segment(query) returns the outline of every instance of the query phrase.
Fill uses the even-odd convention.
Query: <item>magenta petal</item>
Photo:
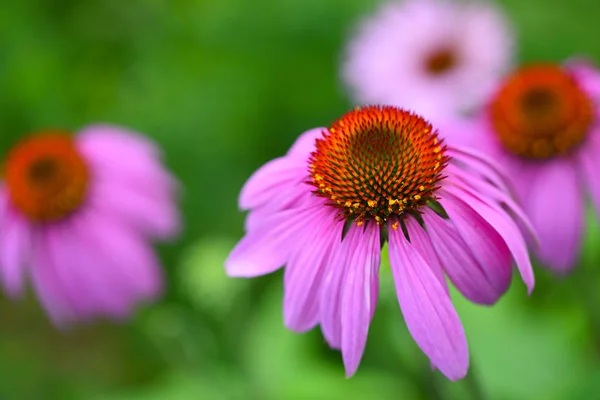
[[[3,189],[0,193],[0,205],[3,209],[0,213],[0,276],[5,290],[8,296],[14,298],[20,295],[24,289],[25,273],[25,269],[30,258],[31,246],[30,238],[31,234],[29,224],[9,205],[6,193]]]
[[[468,205],[457,197],[446,191],[441,196],[440,202],[456,228],[456,230],[477,260],[487,280],[493,286],[498,297],[505,293],[510,285],[512,272],[511,255],[509,250],[501,236],[475,211]]]
[[[44,228],[38,228],[33,234],[32,240],[36,242],[36,248],[32,255],[31,275],[34,288],[37,295],[53,323],[59,327],[63,327],[74,319],[73,301],[68,298],[68,294],[62,282],[56,267],[56,263],[52,258],[52,251],[48,239],[48,230]]]
[[[443,269],[437,254],[425,229],[418,223],[416,219],[409,217],[404,220],[410,240],[411,245],[422,254],[421,255],[430,267],[432,271],[438,279],[447,293],[448,289]]]
[[[247,233],[231,252],[225,262],[225,267],[228,275],[234,277],[252,277],[270,273],[285,265],[295,246],[300,244],[298,239],[303,237],[304,232],[311,229],[311,218],[321,205],[319,202],[316,207],[309,207],[302,209],[285,210],[268,216],[259,227]]]
[[[444,219],[428,208],[423,214],[423,218],[428,234],[446,273],[452,282],[466,298],[476,303],[489,305],[494,304],[502,293],[498,292],[494,282],[491,282],[477,259],[470,248],[465,242],[451,221]]]
[[[304,161],[289,157],[282,157],[271,161],[265,164],[255,172],[252,175],[243,186],[239,199],[239,204],[241,209],[249,209],[257,207],[269,202],[276,196],[280,195],[289,191],[302,182],[307,179],[308,175],[306,160]]]
[[[377,278],[380,264],[380,227],[373,223],[368,223],[365,228],[354,225],[349,230],[355,230],[360,237],[351,260],[348,264],[344,278],[342,293],[341,325],[342,329],[341,344],[341,349],[347,377],[354,375],[360,363],[366,343],[369,326],[376,304],[376,294],[378,290],[378,282]]]
[[[389,254],[398,300],[408,328],[411,334],[420,348],[430,359],[432,363],[450,380],[455,380],[463,378],[468,370],[469,356],[466,339],[462,325],[447,293],[423,257],[412,246],[406,239],[400,229],[396,230],[391,229],[389,233]]]
[[[310,330],[318,323],[318,317],[319,309],[318,305],[319,293],[325,271],[333,246],[339,243],[344,223],[335,219],[335,215],[327,210],[314,216],[315,226],[302,241],[303,245],[291,258],[285,268],[284,281],[284,321],[287,328],[299,332]]]
[[[343,240],[339,239],[339,242],[335,243],[325,273],[319,297],[319,318],[323,335],[330,346],[337,349],[341,349],[342,343],[342,294],[346,271],[351,263],[355,252],[363,240],[363,236],[355,226],[354,228],[349,230]]]
[[[296,140],[292,146],[289,150],[287,154],[289,156],[298,157],[304,160],[305,164],[307,164],[307,159],[311,152],[315,150],[316,139],[322,137],[324,131],[327,131],[327,128],[319,127],[307,131],[301,134]]]
[[[463,199],[468,204],[479,214],[500,234],[510,251],[520,273],[522,278],[528,289],[528,293],[531,294],[535,283],[533,271],[526,244],[519,228],[508,213],[501,208],[498,204],[489,202],[480,197],[472,190],[464,188],[454,188],[449,186],[445,189],[450,191],[458,197]]]
[[[534,250],[540,261],[556,272],[561,274],[568,272],[575,266],[580,248],[583,228],[583,214],[584,202],[578,180],[577,173],[569,159],[563,158],[557,158],[541,166],[535,179],[532,183],[531,193],[524,205],[537,232],[540,242],[539,247]]]
[[[178,208],[170,192],[153,193],[132,187],[125,181],[112,180],[108,181],[95,181],[90,198],[91,207],[102,209],[108,214],[130,225],[149,237],[165,239],[176,236],[180,230],[181,222]]]

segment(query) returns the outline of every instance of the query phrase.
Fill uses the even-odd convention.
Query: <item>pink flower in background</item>
[[[598,172],[600,149],[600,129],[598,103],[600,99],[600,74],[587,63],[576,61],[564,67],[551,64],[531,65],[515,71],[506,79],[490,99],[488,107],[475,118],[449,126],[444,131],[444,135],[450,143],[471,146],[487,154],[507,171],[517,196],[538,234],[539,245],[532,247],[540,261],[557,273],[566,273],[576,265],[584,230],[585,194],[589,193],[596,210],[600,213],[600,176]]]
[[[476,154],[445,147],[430,124],[415,115],[395,107],[358,107],[328,128],[314,129],[303,134],[285,156],[265,164],[245,184],[240,197],[240,206],[250,211],[245,235],[225,261],[229,276],[251,277],[270,273],[285,265],[284,284],[284,318],[286,327],[301,333],[319,324],[330,347],[341,349],[347,375],[353,375],[360,363],[377,300],[381,246],[388,241],[389,256],[398,298],[407,326],[416,342],[436,367],[450,379],[460,379],[466,374],[469,360],[466,338],[460,321],[451,301],[445,279],[446,274],[463,295],[475,303],[492,304],[508,289],[511,279],[511,262],[515,261],[529,290],[533,288],[534,280],[525,242],[517,224],[528,225],[520,210],[506,193],[502,178],[492,165]]]
[[[73,137],[61,131],[48,131],[26,138],[10,150],[4,164],[4,178],[0,192],[0,276],[6,292],[12,297],[18,297],[24,290],[26,275],[31,278],[35,291],[52,320],[58,325],[99,316],[126,318],[137,303],[153,299],[160,294],[162,283],[161,268],[148,239],[167,239],[176,235],[179,228],[179,215],[174,200],[176,183],[161,164],[158,149],[145,138],[116,127],[106,126],[90,126]]]
[[[384,4],[376,13],[362,22],[349,42],[342,71],[343,79],[348,86],[355,101],[359,103],[376,103],[391,104],[412,110],[436,121],[470,110],[484,99],[503,72],[509,68],[513,57],[513,34],[503,14],[489,2],[469,2],[434,0],[407,0]]]

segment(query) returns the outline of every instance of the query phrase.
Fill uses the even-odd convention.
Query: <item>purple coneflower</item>
[[[147,139],[119,128],[108,126],[90,126],[74,137],[62,131],[47,131],[24,139],[10,150],[4,163],[4,174],[0,194],[0,275],[4,288],[10,297],[17,297],[24,291],[26,276],[30,276],[37,295],[54,323],[61,325],[98,316],[126,318],[137,303],[154,298],[160,294],[162,284],[161,269],[148,240],[170,238],[178,232],[179,218],[173,197],[177,182],[161,167],[158,149]]]
[[[504,190],[503,180],[492,165],[474,153],[445,147],[430,124],[418,116],[397,108],[368,106],[349,112],[329,128],[314,129],[301,136],[286,156],[269,162],[253,175],[242,190],[240,206],[250,211],[246,234],[227,259],[226,268],[229,276],[250,277],[270,273],[285,265],[284,286],[284,319],[287,327],[298,332],[309,330],[319,323],[329,345],[341,350],[347,375],[352,376],[358,367],[366,343],[368,328],[376,306],[381,247],[386,241],[398,298],[407,326],[418,345],[438,368],[450,379],[461,379],[468,369],[468,350],[463,328],[449,297],[445,274],[470,301],[491,305],[508,289],[511,279],[511,260],[515,260],[529,291],[533,288],[534,281],[524,239],[513,216],[522,224],[527,225],[519,209]]]
[[[374,14],[361,23],[357,31],[350,40],[345,56],[342,73],[343,79],[350,89],[352,97],[359,103],[377,103],[390,104],[412,110],[437,121],[468,110],[481,102],[512,63],[513,53],[513,34],[502,12],[489,2],[469,2],[434,0],[408,0],[387,2]]]
[[[597,158],[600,153],[600,122],[598,118],[598,102],[600,98],[600,74],[584,62],[576,61],[564,67],[552,64],[535,64],[518,69],[508,76],[489,100],[487,108],[474,118],[454,126],[449,125],[444,133],[449,142],[473,147],[485,153],[507,171],[517,196],[538,234],[539,242],[533,249],[539,260],[554,271],[561,274],[570,271],[577,262],[584,225],[585,202],[584,195],[587,190],[596,208],[600,212],[600,180],[598,176]]]

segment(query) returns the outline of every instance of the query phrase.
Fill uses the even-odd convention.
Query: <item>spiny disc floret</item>
[[[391,106],[366,106],[349,112],[331,126],[316,143],[316,149],[310,156],[310,183],[316,187],[315,194],[331,200],[331,204],[341,210],[340,215],[346,218],[355,218],[359,225],[366,220],[372,219],[379,223],[386,221],[392,215],[399,215],[409,212],[417,212],[420,207],[435,199],[436,186],[443,177],[442,172],[449,158],[445,154],[445,148],[430,124],[415,114]]]

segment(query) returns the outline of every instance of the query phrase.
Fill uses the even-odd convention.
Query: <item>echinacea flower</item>
[[[342,74],[343,80],[349,87],[352,97],[359,103],[376,103],[389,104],[409,109],[437,122],[460,113],[468,111],[480,103],[500,77],[512,65],[513,53],[513,34],[502,12],[489,2],[468,2],[437,0],[406,0],[386,2],[377,12],[363,21],[350,39],[344,59]]]
[[[162,285],[161,267],[148,240],[170,238],[177,234],[180,218],[174,200],[176,182],[161,164],[158,149],[146,138],[117,127],[96,125],[85,128],[74,136],[62,131],[45,131],[22,140],[10,150],[4,162],[3,179],[0,189],[0,275],[4,289],[11,298],[18,297],[24,290],[26,277],[30,277],[37,295],[53,322],[59,326],[100,316],[126,318],[138,303],[152,299],[160,294]]]
[[[352,376],[360,363],[377,300],[381,247],[386,241],[398,299],[408,328],[417,343],[436,367],[450,379],[461,379],[468,369],[468,350],[463,328],[451,301],[445,279],[446,274],[464,296],[476,303],[493,304],[508,289],[511,279],[511,260],[515,260],[529,291],[533,288],[534,281],[525,243],[518,224],[528,225],[519,208],[506,193],[502,177],[484,158],[470,152],[446,147],[430,124],[417,115],[392,107],[367,106],[348,113],[330,127],[314,129],[303,134],[285,156],[265,164],[245,184],[240,197],[240,207],[250,211],[246,234],[225,261],[229,276],[251,277],[270,273],[284,266],[284,318],[286,327],[299,332],[308,331],[319,323],[329,346],[341,350],[347,375]]]
[[[538,234],[539,243],[533,249],[539,260],[553,271],[561,274],[570,271],[576,263],[581,243],[584,226],[585,192],[589,193],[596,210],[600,212],[600,180],[597,169],[597,158],[600,153],[600,125],[598,105],[600,98],[600,74],[585,62],[576,61],[564,66],[543,63],[526,66],[511,73],[489,100],[487,108],[474,118],[455,125],[448,125],[444,132],[449,142],[472,147],[485,153],[507,171],[516,195]]]

